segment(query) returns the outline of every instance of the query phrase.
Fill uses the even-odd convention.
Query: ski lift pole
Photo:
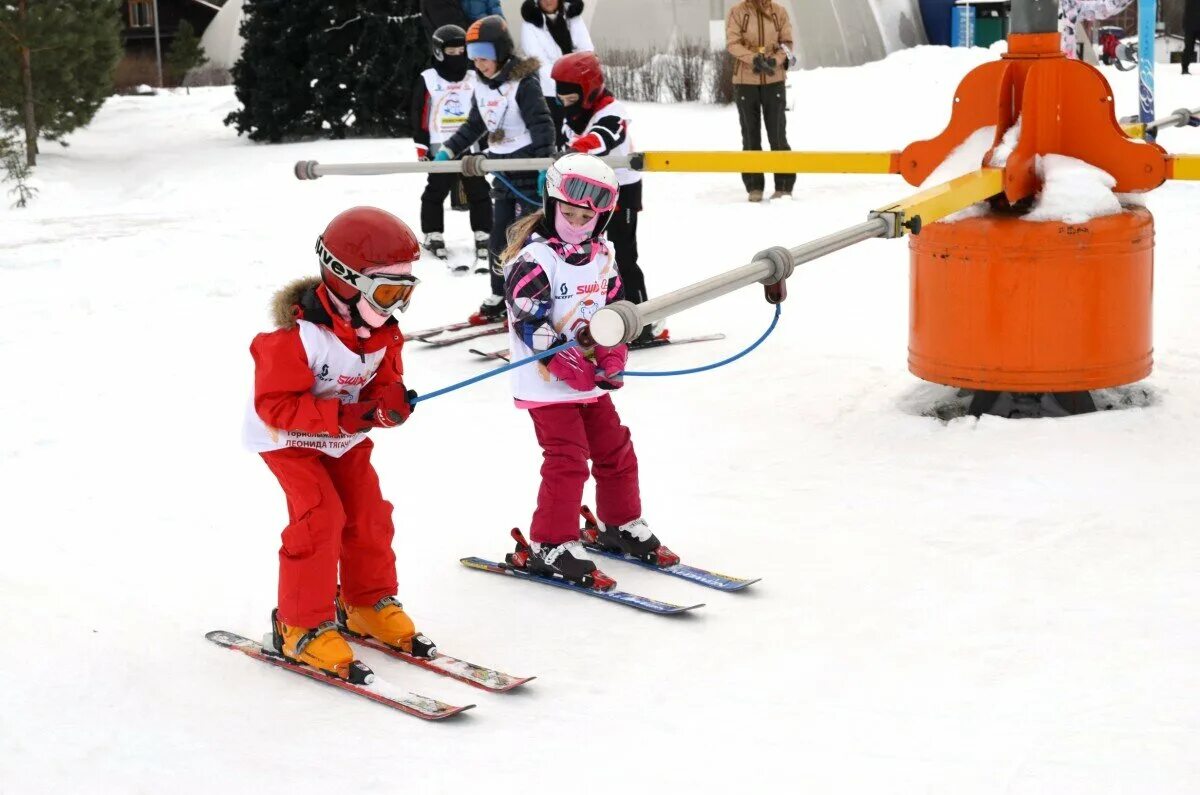
[[[622,301],[604,307],[595,314],[586,329],[581,330],[577,337],[585,345],[598,344],[611,347],[634,339],[645,325],[714,299],[756,282],[765,284],[769,303],[780,303],[787,293],[783,286],[796,266],[868,239],[885,236],[889,224],[882,218],[876,218],[792,249],[777,246],[759,252],[749,264],[639,304]]]
[[[998,168],[985,168],[920,192],[904,200],[885,206],[870,213],[867,221],[790,249],[778,246],[758,252],[749,264],[639,304],[620,301],[600,309],[577,337],[584,345],[598,344],[610,347],[636,338],[644,326],[755,283],[763,283],[768,303],[777,304],[786,299],[786,282],[797,266],[873,238],[893,238],[920,232],[923,226],[1004,191],[1004,171]]]
[[[1122,117],[1121,122],[1123,128],[1130,137],[1140,138],[1148,131],[1156,132],[1162,129],[1176,127],[1200,126],[1200,107],[1191,109],[1187,108],[1178,109],[1167,115],[1154,120],[1148,123],[1139,122],[1139,116]]]
[[[1138,20],[1139,96],[1139,116],[1141,123],[1145,125],[1144,132],[1145,140],[1153,142],[1156,136],[1156,129],[1150,126],[1155,116],[1155,41],[1157,21],[1157,0],[1138,0]]]
[[[342,164],[323,164],[310,160],[297,162],[294,167],[294,174],[298,180],[312,180],[325,176],[366,176],[402,174],[459,173],[469,177],[483,176],[486,172],[535,171],[548,169],[557,159],[552,157],[503,159],[474,154],[451,160],[437,161],[364,163]],[[614,169],[636,167],[633,163],[638,155],[616,155],[599,158]]]
[[[900,172],[900,153],[895,151],[878,152],[730,151],[653,151],[598,158],[613,168],[627,168],[641,172],[708,173],[800,173],[895,174]],[[402,174],[461,173],[467,176],[479,176],[491,172],[544,170],[554,162],[554,158],[490,159],[483,155],[466,155],[460,159],[440,161],[322,164],[312,160],[296,162],[293,173],[299,180],[311,180],[326,176],[364,176]]]

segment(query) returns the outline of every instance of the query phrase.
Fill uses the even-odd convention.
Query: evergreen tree
[[[33,166],[37,135],[56,140],[89,123],[107,96],[111,94],[115,69],[121,54],[119,4],[117,0],[18,0],[0,5],[0,126],[26,129],[27,162]]]
[[[421,28],[418,0],[246,0],[242,31],[246,46],[233,71],[236,93],[243,107],[225,119],[253,140],[275,141],[313,135],[341,138],[351,135],[378,135],[399,136],[411,134],[410,106],[412,86],[429,61],[429,46]]]
[[[431,56],[430,45],[420,21],[418,1],[396,2],[392,0],[364,0],[362,31],[355,52],[357,80],[354,85],[355,109],[355,128],[359,134],[395,137],[411,135],[413,120],[409,118],[413,88],[418,75],[429,65]]]
[[[241,56],[231,69],[237,98],[243,106],[226,117],[225,124],[235,126],[239,133],[248,135],[252,140],[278,142],[287,137],[295,137],[316,132],[305,127],[312,122],[304,117],[313,102],[307,66],[310,52],[308,34],[312,26],[312,15],[322,3],[318,0],[246,0],[240,30],[244,45]]]
[[[181,85],[188,72],[192,69],[205,65],[208,61],[199,38],[190,22],[183,20],[179,25],[174,39],[164,61],[164,66],[167,73],[167,78],[173,85]]]

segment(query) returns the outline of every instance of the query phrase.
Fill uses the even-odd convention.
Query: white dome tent
[[[803,68],[856,65],[883,58],[891,52],[927,42],[916,0],[780,0],[792,16],[797,55]],[[673,41],[704,41],[716,38],[723,45],[725,16],[735,0],[585,0],[585,18],[598,48],[666,49]],[[243,0],[228,0],[206,30],[201,41],[212,64],[228,68],[238,59],[243,43],[238,31],[243,14]],[[507,19],[520,21],[520,0],[503,0]],[[519,38],[520,24],[512,24],[514,35]]]

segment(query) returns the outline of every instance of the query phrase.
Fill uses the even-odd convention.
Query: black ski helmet
[[[431,40],[433,45],[433,56],[435,60],[441,61],[445,58],[444,50],[448,47],[466,47],[466,31],[456,25],[448,24],[440,27],[433,32]]]
[[[475,21],[469,28],[466,35],[466,40],[468,47],[473,43],[488,43],[494,47],[496,54],[495,62],[503,66],[513,55],[515,46],[507,25],[503,17],[496,15],[491,15]]]

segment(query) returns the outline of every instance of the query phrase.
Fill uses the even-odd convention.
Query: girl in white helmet
[[[678,557],[661,545],[642,518],[637,460],[628,429],[622,425],[609,392],[621,388],[628,350],[626,345],[611,348],[574,346],[538,363],[513,370],[512,385],[517,407],[529,410],[543,455],[542,480],[527,545],[522,537],[506,560],[515,567],[604,590],[616,584],[588,559],[580,542],[580,507],[592,460],[600,532],[593,543],[664,566],[678,562]],[[611,168],[591,155],[571,153],[562,157],[547,170],[542,210],[518,221],[510,230],[510,246],[502,253],[510,348],[516,360],[575,339],[598,309],[624,295],[612,247],[602,235],[617,205],[618,182]]]

